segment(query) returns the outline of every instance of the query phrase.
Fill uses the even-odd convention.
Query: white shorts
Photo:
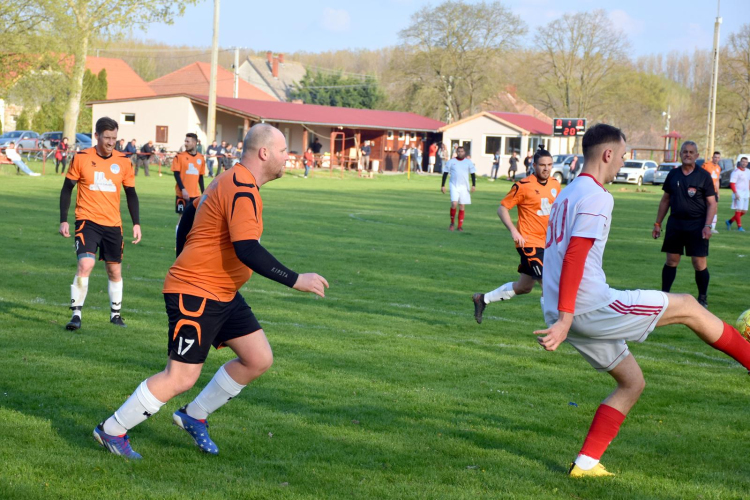
[[[583,314],[574,316],[572,326],[566,341],[574,347],[596,370],[605,372],[613,369],[630,354],[626,341],[643,342],[654,329],[657,323],[667,309],[669,301],[666,293],[653,290],[634,290],[624,291],[612,290],[614,301],[605,307]]]
[[[436,157],[434,156],[430,156],[429,159],[429,165],[435,165],[436,161]]]
[[[732,202],[731,209],[739,211],[747,211],[750,198],[747,196],[738,196],[733,193],[732,196]]]
[[[455,187],[452,185],[450,185],[450,196],[451,202],[457,202],[462,205],[471,205],[471,198],[469,189],[465,187]]]

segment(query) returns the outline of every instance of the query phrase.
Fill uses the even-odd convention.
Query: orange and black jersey
[[[250,171],[241,164],[237,164],[216,178],[208,187],[201,197],[194,221],[183,250],[177,258],[166,277],[163,292],[187,294],[223,302],[231,301],[237,292],[251,276],[252,272],[238,257],[234,247],[235,242],[250,240],[260,240],[263,230],[262,210],[263,205],[256,180]]]
[[[206,166],[204,157],[201,153],[191,154],[185,151],[176,155],[172,163],[171,172],[180,172],[180,178],[190,197],[194,198],[201,195],[199,183],[199,177],[205,175]],[[176,195],[181,198],[183,193],[177,183],[175,186]]]
[[[518,220],[517,229],[526,240],[525,247],[544,247],[549,216],[552,205],[561,190],[560,182],[550,177],[543,185],[535,175],[530,175],[514,184],[509,192],[500,204],[509,210],[517,206],[518,214]]]
[[[101,157],[94,146],[79,152],[75,156],[66,178],[78,182],[75,213],[76,220],[89,220],[102,226],[122,226],[120,211],[120,192],[123,187],[135,187],[133,166],[130,159],[120,152],[114,150],[109,157]]]

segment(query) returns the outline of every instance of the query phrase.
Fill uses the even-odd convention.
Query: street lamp
[[[665,129],[665,133],[669,135],[670,129],[670,122],[671,116],[670,112],[671,110],[671,106],[668,106],[668,110],[662,112],[662,116],[666,118]]]

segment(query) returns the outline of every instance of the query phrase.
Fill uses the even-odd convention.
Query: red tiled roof
[[[256,117],[267,121],[288,122],[337,126],[384,129],[426,131],[437,131],[445,123],[412,113],[406,112],[349,108],[285,102],[277,102],[219,97],[217,101],[217,105],[239,113]],[[207,102],[207,97],[195,94],[194,98]]]
[[[527,131],[532,135],[552,135],[552,125],[532,116],[524,114],[508,112],[497,112],[489,111],[488,113]]]
[[[135,97],[153,96],[155,94],[145,81],[122,59],[98,57],[90,56],[86,58],[86,68],[96,75],[103,69],[106,69],[108,89],[107,90],[107,99],[117,99]]]
[[[150,82],[148,86],[158,95],[187,94],[208,95],[210,83],[210,64],[203,62],[196,62]],[[234,84],[234,74],[222,67],[217,68],[217,96],[231,98],[233,94]],[[241,99],[252,99],[262,101],[276,101],[277,99],[240,78],[239,83],[239,95]]]

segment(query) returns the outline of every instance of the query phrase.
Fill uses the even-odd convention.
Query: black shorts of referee
[[[690,220],[678,219],[670,216],[667,222],[663,245],[661,251],[670,254],[686,255],[692,257],[707,257],[709,254],[709,240],[703,238],[704,220]]]

